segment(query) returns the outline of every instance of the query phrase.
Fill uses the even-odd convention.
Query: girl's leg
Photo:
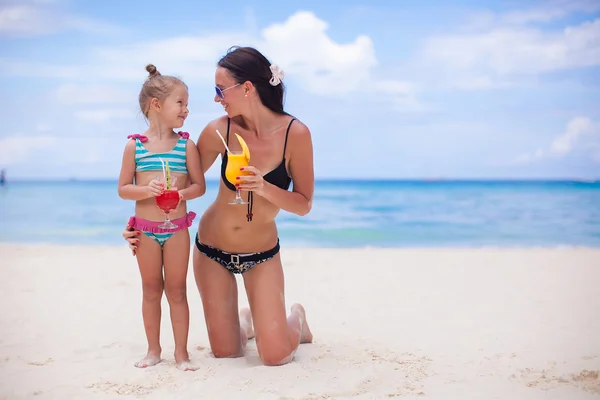
[[[147,355],[135,364],[136,367],[143,368],[157,364],[161,359],[160,332],[161,310],[161,300],[163,292],[163,280],[162,269],[163,259],[161,246],[153,239],[144,234],[140,234],[138,237],[140,241],[138,250],[136,254],[142,281],[142,290],[143,294],[142,305],[142,312],[145,331],[148,343],[148,350]]]
[[[187,299],[186,281],[188,269],[190,249],[190,239],[188,229],[183,229],[173,234],[165,243],[163,247],[165,278],[165,291],[170,307],[170,312],[175,344],[175,351],[174,356],[178,368],[184,370],[195,370],[199,368],[190,363],[187,346],[189,330],[189,307]]]
[[[282,365],[291,361],[300,343],[308,343],[312,342],[313,337],[306,321],[305,309],[299,304],[292,305],[290,315],[286,318],[284,290],[284,279],[280,256],[278,253],[269,261],[259,264],[243,274],[246,289],[251,310],[258,351],[263,362],[267,365]]]

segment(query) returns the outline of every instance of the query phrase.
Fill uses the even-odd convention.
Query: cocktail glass
[[[228,160],[226,169],[225,174],[227,179],[231,184],[235,185],[241,183],[242,181],[236,178],[240,176],[249,175],[249,173],[240,170],[240,168],[248,166],[248,161],[246,157],[243,153],[228,153]],[[236,187],[236,198],[227,204],[248,204],[248,202],[242,199],[240,189]]]
[[[171,182],[170,189],[166,190],[166,185],[164,177],[160,177],[159,180],[165,187],[165,189],[161,195],[155,197],[157,206],[161,209],[165,215],[165,222],[158,226],[159,228],[168,229],[174,229],[178,227],[177,225],[172,223],[170,219],[169,215],[171,211],[175,210],[180,201],[179,192],[176,185],[177,178],[173,176]]]

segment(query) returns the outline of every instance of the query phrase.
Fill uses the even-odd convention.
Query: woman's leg
[[[189,307],[187,299],[186,281],[188,269],[190,250],[190,241],[188,229],[184,229],[176,232],[164,243],[163,247],[165,283],[164,282],[165,293],[169,303],[171,320],[174,337],[175,347],[174,357],[178,368],[184,370],[195,370],[199,368],[190,363],[187,346],[189,331]]]
[[[258,351],[263,362],[267,365],[282,365],[291,361],[300,343],[312,343],[312,334],[307,324],[304,308],[299,304],[292,305],[290,315],[286,318],[284,290],[284,276],[279,253],[270,260],[256,266],[243,274],[246,289],[251,310]]]
[[[234,275],[221,265],[204,255],[194,245],[193,256],[194,272],[197,286],[201,296],[210,345],[213,355],[218,358],[229,357],[239,357],[243,355],[244,351],[252,325],[248,315],[242,314],[242,324],[238,315],[238,297],[237,284]]]
[[[142,305],[142,312],[145,331],[148,343],[148,350],[147,355],[135,364],[136,367],[143,368],[157,364],[161,359],[160,332],[161,310],[161,300],[163,292],[163,277],[162,270],[163,258],[161,246],[153,239],[144,234],[138,236],[143,251],[136,251],[137,259],[142,281],[142,290],[143,294]]]

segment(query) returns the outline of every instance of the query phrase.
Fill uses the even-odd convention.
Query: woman
[[[227,115],[212,121],[204,128],[197,142],[204,174],[221,154],[221,180],[216,200],[209,206],[201,218],[193,256],[195,278],[201,296],[212,353],[216,357],[238,357],[243,355],[247,340],[256,336],[258,352],[265,365],[281,365],[291,362],[299,344],[312,342],[312,335],[306,321],[304,308],[299,304],[292,305],[290,315],[286,318],[284,294],[284,280],[275,218],[281,209],[299,215],[305,215],[311,210],[314,187],[314,172],[311,134],[306,126],[285,112],[283,107],[284,89],[282,81],[283,73],[256,50],[248,47],[237,47],[231,49],[218,63],[215,75],[216,87],[215,101],[222,105]],[[244,180],[234,186],[224,177],[228,159],[225,148],[217,132],[222,133],[231,152],[241,152],[241,145],[234,134],[239,134],[250,150],[252,164],[241,171]],[[235,273],[242,274],[250,308],[242,310],[238,317],[238,297]],[[229,204],[235,197],[237,187],[241,190],[248,204],[244,205]],[[135,232],[127,231],[123,234],[135,252]],[[287,190],[293,180],[293,191]]]

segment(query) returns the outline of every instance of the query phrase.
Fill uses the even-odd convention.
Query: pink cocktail
[[[169,213],[174,210],[177,206],[180,200],[179,193],[177,189],[173,190],[166,190],[160,195],[155,197],[157,206],[165,213],[165,222],[158,227],[160,228],[173,229],[178,227],[170,221],[169,217]]]
[[[168,213],[176,208],[176,207],[179,202],[179,194],[178,190],[165,190],[162,194],[156,197],[156,201],[157,205],[163,212]]]

